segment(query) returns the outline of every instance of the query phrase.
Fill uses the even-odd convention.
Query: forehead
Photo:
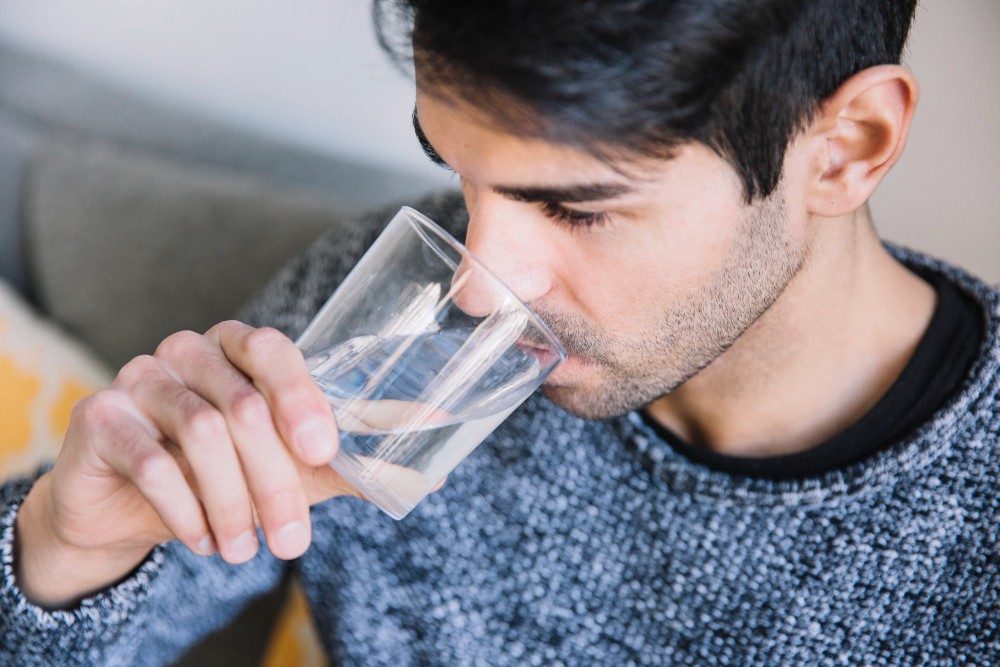
[[[530,174],[533,179],[560,181],[568,174],[606,181],[630,182],[643,180],[652,171],[658,172],[666,169],[670,160],[620,154],[615,158],[598,153],[587,148],[550,141],[538,136],[534,128],[518,129],[516,119],[523,114],[523,109],[496,106],[489,112],[454,95],[431,92],[418,87],[414,115],[414,128],[432,160],[438,155],[446,165],[464,177],[489,182],[493,178],[479,178],[487,174]]]
[[[465,183],[490,190],[507,198],[525,201],[554,201],[634,214],[652,214],[655,207],[668,206],[678,215],[692,215],[691,207],[709,202],[742,201],[740,181],[733,167],[705,145],[695,142],[683,144],[672,158],[634,157],[614,163],[600,159],[579,148],[557,144],[533,137],[523,137],[496,125],[486,115],[467,104],[418,93],[415,115],[416,125],[425,132],[428,144],[444,163],[460,175]]]

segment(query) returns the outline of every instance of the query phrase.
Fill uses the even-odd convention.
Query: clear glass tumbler
[[[340,448],[330,464],[372,502],[394,518],[401,519],[436,486],[541,383],[566,354],[560,343],[538,316],[452,236],[417,211],[403,207],[297,340],[311,373],[332,406],[340,431]]]

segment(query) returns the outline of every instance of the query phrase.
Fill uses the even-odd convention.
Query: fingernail
[[[275,535],[276,544],[271,546],[277,547],[282,554],[301,554],[307,546],[310,538],[308,526],[303,521],[294,521],[287,524],[277,531]]]
[[[304,423],[296,432],[296,444],[302,454],[312,461],[316,461],[332,456],[332,441],[328,429],[320,419],[313,419]]]
[[[229,558],[242,562],[246,561],[252,558],[257,551],[258,545],[257,537],[254,531],[248,530],[230,542],[229,549]]]
[[[196,546],[197,551],[200,555],[207,556],[214,554],[217,550],[216,543],[211,535],[207,535],[201,539]]]

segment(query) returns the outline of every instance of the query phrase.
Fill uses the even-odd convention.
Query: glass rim
[[[560,363],[568,358],[565,348],[549,327],[528,304],[518,297],[512,289],[469,249],[446,230],[421,212],[409,206],[401,206],[399,213],[405,213],[410,216],[412,222],[418,223],[433,233],[449,246],[461,255],[469,257],[477,268],[483,271],[497,287],[519,305],[523,311],[527,313],[532,322],[555,346],[554,352],[559,356]]]

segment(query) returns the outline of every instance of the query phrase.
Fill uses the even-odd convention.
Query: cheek
[[[700,233],[695,232],[696,224],[689,227],[674,225],[673,234],[635,233],[635,238],[617,243],[608,242],[600,245],[599,251],[573,253],[569,270],[564,273],[570,293],[585,316],[603,329],[611,331],[629,331],[632,323],[655,318],[679,304],[710,281],[724,263],[734,239],[705,223]]]
[[[570,301],[564,308],[582,316],[602,330],[610,332],[627,332],[633,328],[632,324],[667,308],[677,289],[676,279],[680,273],[671,268],[671,261],[655,248],[646,247],[621,247],[608,241],[599,252],[573,252],[561,272],[564,291]]]

